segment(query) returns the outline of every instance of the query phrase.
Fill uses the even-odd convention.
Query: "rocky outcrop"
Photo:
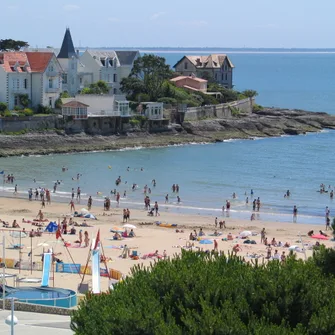
[[[209,119],[198,121],[191,121],[185,122],[181,125],[172,125],[169,132],[154,134],[143,132],[129,133],[125,135],[101,136],[92,136],[87,134],[67,135],[61,132],[31,133],[16,136],[0,135],[0,156],[6,156],[36,154],[44,154],[121,149],[127,147],[143,147],[162,146],[200,142],[217,142],[229,139],[245,139],[257,137],[268,137],[303,134],[307,132],[317,132],[326,128],[335,130],[335,116],[324,113],[317,113],[298,110],[274,109],[265,109],[254,113],[233,118],[221,119]]]

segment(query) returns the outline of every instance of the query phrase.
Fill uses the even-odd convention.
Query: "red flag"
[[[96,238],[95,243],[94,250],[97,250],[99,246],[100,242],[100,230],[99,228]]]
[[[56,238],[58,241],[59,236],[60,238],[61,236],[60,226],[58,224],[58,228],[56,232]]]

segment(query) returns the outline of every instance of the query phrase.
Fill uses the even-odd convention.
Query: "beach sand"
[[[224,235],[218,237],[210,236],[215,230],[214,221],[215,217],[195,215],[178,214],[163,211],[159,217],[149,217],[146,210],[131,210],[129,223],[135,225],[136,238],[129,238],[119,241],[110,240],[114,234],[109,231],[113,226],[122,227],[122,213],[123,207],[121,202],[120,208],[112,208],[104,217],[102,208],[93,206],[90,212],[97,216],[97,220],[85,220],[93,227],[76,227],[77,235],[63,235],[64,240],[71,243],[78,239],[78,233],[80,229],[88,231],[90,239],[94,238],[100,228],[100,236],[106,257],[111,257],[107,267],[120,271],[125,275],[129,275],[132,267],[137,264],[149,265],[155,262],[154,258],[134,260],[129,258],[125,259],[120,257],[122,250],[114,248],[125,245],[137,251],[141,256],[158,251],[162,256],[164,249],[169,257],[179,253],[189,240],[189,233],[202,227],[208,239],[216,239],[218,243],[218,249],[225,252],[231,251],[234,245],[240,244],[241,250],[238,255],[245,256],[246,261],[253,259],[247,256],[254,253],[266,256],[266,246],[260,243],[260,230],[265,228],[269,244],[274,237],[277,241],[286,242],[301,247],[300,241],[300,233],[304,243],[315,244],[316,240],[307,236],[307,231],[314,230],[315,234],[326,226],[294,223],[285,223],[258,221],[246,221],[229,218],[224,218],[227,228],[220,230]],[[22,223],[22,219],[33,220],[41,207],[41,202],[7,198],[0,198],[0,220],[7,221],[11,225],[15,218],[20,225],[20,229],[24,228],[28,231],[37,229],[29,223]],[[32,237],[33,253],[33,261],[41,261],[42,246],[36,246],[42,243],[46,243],[45,250],[52,246],[55,253],[61,253],[58,257],[65,263],[73,263],[65,247],[60,242],[56,243],[55,234],[43,233],[42,237]],[[63,203],[52,203],[43,210],[44,216],[51,221],[57,221],[70,213],[70,205]],[[77,274],[55,273],[54,280],[54,286],[76,290],[82,278]],[[19,250],[10,249],[11,244],[18,244],[20,239],[11,237],[9,233],[13,228],[3,229],[6,237],[6,258],[12,258],[19,259]],[[86,265],[89,253],[89,248],[68,247],[75,263]],[[6,273],[16,273],[19,277],[36,278],[41,278],[43,272],[26,270],[6,269]],[[249,230],[259,235],[250,237],[258,243],[254,245],[243,244],[243,240],[235,238],[243,230]],[[21,260],[29,261],[31,238],[23,238],[21,242],[25,246],[21,251]],[[165,222],[178,225],[177,229],[182,229],[184,233],[176,233],[176,228],[163,228],[156,226],[155,221]],[[205,250],[212,250],[215,245],[211,244],[202,245],[195,241],[193,250],[199,247]],[[105,291],[108,287],[108,278],[101,277],[101,289]],[[280,254],[284,251],[289,254],[288,248],[280,247],[272,247],[272,254],[276,248]],[[235,237],[232,241],[222,241],[222,237],[226,237],[229,232]],[[86,202],[81,204],[76,204],[76,211],[86,207]],[[319,241],[327,246],[334,246],[334,241]],[[83,218],[73,218],[78,224],[83,222]],[[89,282],[92,278],[86,274],[84,282]],[[297,255],[300,259],[305,257],[304,253],[298,252]],[[312,255],[312,250],[306,250],[307,257]],[[10,278],[7,285],[13,285]],[[153,225],[140,225],[144,222]],[[104,268],[103,262],[100,268]]]

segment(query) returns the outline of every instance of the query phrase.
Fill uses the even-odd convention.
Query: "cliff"
[[[229,139],[246,139],[256,137],[268,137],[303,134],[307,132],[317,132],[323,129],[335,129],[335,116],[324,113],[317,113],[298,110],[274,109],[264,109],[264,110],[232,118],[220,119],[207,119],[199,121],[185,121],[182,126],[173,124],[168,132],[152,134],[145,132],[131,132],[125,135],[101,136],[91,136],[86,134],[68,135],[62,132],[30,133],[16,136],[0,135],[0,156],[5,156],[75,152],[119,149],[129,147],[147,147],[173,145],[199,142],[217,142]]]

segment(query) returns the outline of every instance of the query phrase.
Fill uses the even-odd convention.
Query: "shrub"
[[[19,106],[14,106],[14,110],[16,111],[20,111],[22,108]]]
[[[30,102],[28,94],[19,94],[18,96],[20,103],[20,105],[24,107],[25,108],[27,108],[28,107]]]
[[[32,109],[26,108],[21,112],[23,112],[25,116],[33,116],[34,113]]]
[[[114,290],[100,295],[87,295],[85,300],[80,302],[78,310],[73,310],[71,318],[71,329],[78,335],[103,334],[176,334],[249,334],[274,335],[333,334],[335,330],[335,281],[334,277],[324,275],[319,267],[312,261],[305,262],[289,257],[285,263],[273,261],[265,265],[257,263],[253,266],[238,257],[183,251],[182,255],[170,260],[162,260],[147,268],[136,266],[132,269],[132,276],[117,284]]]
[[[263,110],[263,107],[261,105],[255,104],[253,106],[253,111],[255,111],[255,112]]]
[[[44,106],[40,104],[41,105],[38,105],[36,112],[36,114],[51,114],[53,112],[52,108],[48,107],[49,106]]]
[[[12,117],[12,113],[9,111],[5,111],[4,113],[4,117]]]
[[[141,93],[136,96],[136,101],[141,102],[150,102],[150,96],[148,94],[144,93]]]
[[[141,123],[141,121],[134,118],[133,118],[129,120],[129,123],[133,126],[139,126]]]
[[[198,107],[200,105],[199,102],[192,100],[187,100],[182,103],[188,104],[187,105],[187,107]]]
[[[6,103],[0,102],[0,112],[5,112],[7,110],[8,106]]]

